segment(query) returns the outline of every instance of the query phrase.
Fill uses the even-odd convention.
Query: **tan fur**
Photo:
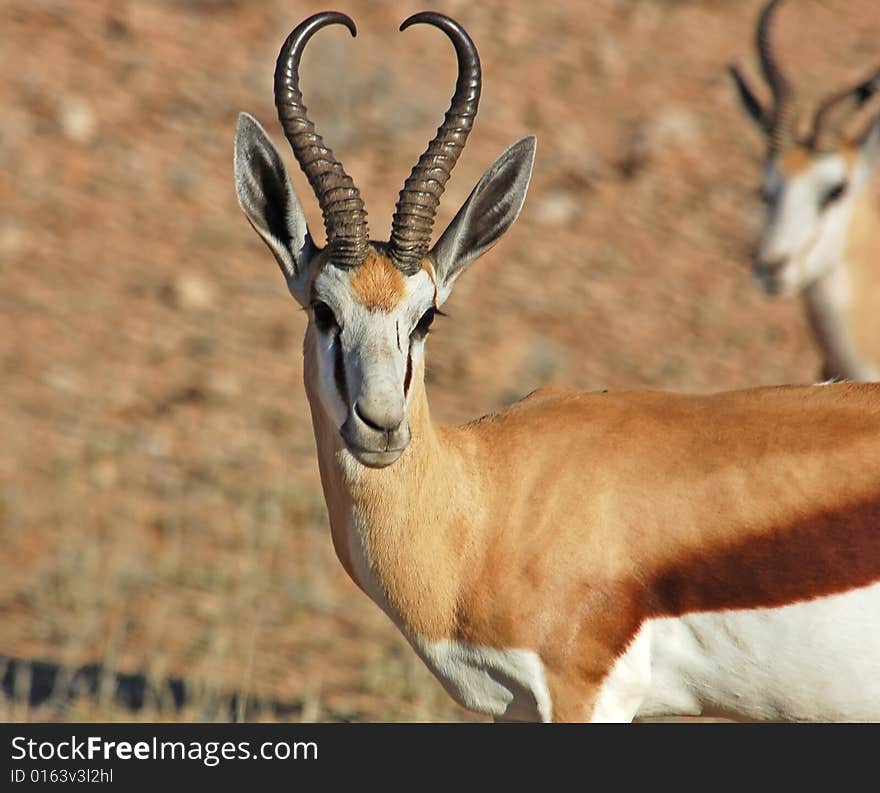
[[[868,186],[863,192],[854,208],[844,259],[851,282],[851,306],[848,322],[855,347],[860,356],[880,368],[880,208],[875,190]]]
[[[406,279],[402,272],[396,268],[389,258],[375,251],[371,251],[364,262],[352,273],[350,284],[354,297],[370,311],[392,312],[406,293]]]
[[[843,158],[847,165],[848,170],[851,172],[857,161],[859,154],[859,146],[855,143],[845,143],[838,151],[839,155]]]
[[[818,151],[806,145],[797,145],[782,153],[778,160],[778,168],[786,177],[791,178],[796,176],[809,168]],[[844,160],[851,171],[854,166],[859,154],[857,145],[846,144],[836,151]]]
[[[316,332],[313,326],[309,324],[304,341],[304,365],[303,374],[306,393],[310,403],[317,450],[320,474],[331,526],[331,534],[336,554],[349,577],[357,583],[349,552],[345,530],[348,515],[352,507],[351,498],[339,479],[335,456],[339,441],[335,431],[328,424],[320,405],[317,364],[314,358],[314,352]]]
[[[774,606],[850,589],[880,579],[880,384],[840,384],[824,387],[787,387],[698,396],[645,392],[585,394],[567,390],[539,391],[509,409],[459,428],[435,426],[430,419],[421,366],[414,376],[410,420],[412,441],[398,461],[383,470],[345,465],[337,431],[328,424],[316,395],[314,354],[306,338],[306,383],[314,417],[321,472],[335,546],[346,569],[353,574],[346,538],[352,515],[363,526],[365,545],[384,598],[407,636],[430,640],[445,639],[500,649],[525,647],[538,653],[546,669],[555,721],[588,719],[601,682],[645,618],[698,610]]]
[[[785,176],[790,178],[807,169],[811,162],[814,152],[806,146],[799,145],[788,150],[779,157],[778,164],[779,169]]]

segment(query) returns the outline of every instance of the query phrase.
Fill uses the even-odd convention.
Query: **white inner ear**
[[[241,113],[237,121],[234,145],[234,168],[237,196],[241,207],[252,226],[270,249],[281,267],[292,295],[303,305],[308,298],[306,292],[314,257],[317,252],[310,236],[304,214],[279,152],[262,126],[249,114]],[[280,224],[274,212],[282,207],[273,206],[275,202],[284,204],[284,220]]]
[[[302,306],[307,307],[310,300],[309,287],[313,270],[317,261],[317,256],[320,252],[313,242],[310,234],[307,229],[301,248],[296,252],[297,268],[295,272],[287,275],[286,280],[289,292]]]
[[[859,190],[870,181],[878,164],[878,158],[880,158],[880,114],[875,120],[874,120],[859,149],[858,159],[854,171],[853,177],[854,187]]]

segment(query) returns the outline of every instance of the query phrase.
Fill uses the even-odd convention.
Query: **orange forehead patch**
[[[781,156],[778,162],[778,166],[781,172],[787,176],[791,177],[802,171],[808,167],[813,156],[813,152],[805,146],[799,146],[788,151]]]
[[[778,161],[779,170],[787,177],[792,177],[808,168],[813,159],[817,155],[816,151],[805,146],[798,146],[781,155]],[[844,159],[849,169],[853,166],[858,155],[858,148],[849,145],[842,147],[837,151]]]
[[[369,310],[388,312],[392,311],[404,297],[406,289],[406,278],[402,272],[396,268],[389,258],[373,252],[366,259],[351,275],[350,284],[354,295],[359,302]]]

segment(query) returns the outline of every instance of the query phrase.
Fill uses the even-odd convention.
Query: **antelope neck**
[[[387,612],[407,636],[433,640],[448,637],[454,630],[456,592],[479,544],[472,535],[477,529],[467,505],[479,502],[472,493],[480,487],[472,456],[456,430],[432,424],[425,391],[423,363],[412,376],[412,398],[408,413],[412,439],[400,458],[386,468],[374,469],[359,464],[345,448],[338,431],[324,411],[316,390],[316,362],[307,346],[305,355],[304,378],[313,418],[321,480],[330,519],[332,539],[337,556],[351,579]]]

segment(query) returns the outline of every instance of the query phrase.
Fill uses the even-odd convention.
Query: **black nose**
[[[756,258],[755,268],[758,273],[761,274],[771,275],[780,271],[784,268],[788,260],[784,257],[779,257],[775,259],[766,259]]]
[[[361,421],[370,428],[379,432],[390,432],[396,429],[400,426],[400,422],[397,418],[386,411],[381,411],[377,413],[372,411],[360,402],[355,402],[353,408],[354,412]]]

